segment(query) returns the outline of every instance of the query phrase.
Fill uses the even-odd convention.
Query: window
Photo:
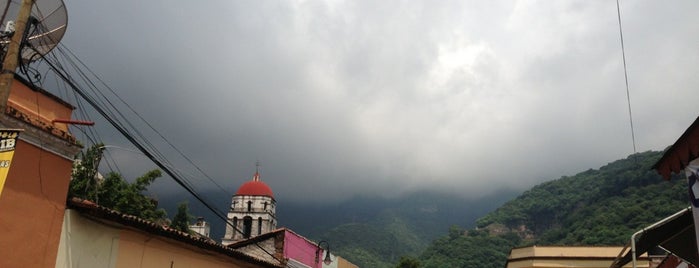
[[[268,204],[265,200],[264,205],[264,209],[266,212]]]
[[[262,232],[262,219],[260,216],[258,219],[258,234],[259,236]]]
[[[233,226],[232,231],[233,229],[232,235],[232,239],[236,237],[238,228],[237,225],[238,218],[236,217],[234,217],[232,223]]]
[[[252,222],[252,218],[253,217],[247,216],[243,218],[243,235],[245,239],[250,238],[251,234]]]
[[[248,201],[247,204],[247,210],[248,212],[252,211],[252,201]]]

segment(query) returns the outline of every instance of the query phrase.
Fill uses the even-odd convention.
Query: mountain
[[[515,196],[514,192],[506,191],[496,193],[488,197],[472,200],[456,195],[425,191],[418,192],[395,199],[375,198],[356,198],[347,202],[342,206],[337,207],[336,221],[317,232],[310,230],[305,231],[312,237],[328,241],[336,245],[333,251],[362,267],[392,267],[403,255],[416,255],[423,251],[429,243],[454,225],[469,227],[473,226],[475,219],[494,209],[499,205]],[[298,228],[303,231],[306,224],[299,224]]]
[[[469,228],[474,226],[475,220],[515,197],[518,193],[513,191],[503,190],[486,197],[475,199],[460,195],[426,191],[421,191],[394,198],[375,196],[357,196],[341,202],[325,203],[294,202],[277,199],[277,213],[278,227],[287,227],[304,236],[316,241],[324,240],[329,242],[333,253],[340,255],[361,267],[393,267],[400,257],[406,255],[416,255],[423,251],[433,240],[449,230],[450,226],[455,225]],[[225,230],[225,223],[198,202],[190,198],[188,202],[190,211],[194,216],[203,216],[212,224],[211,237],[219,241]],[[219,210],[224,211],[229,207],[230,197],[220,191],[202,192],[205,198]],[[168,211],[168,215],[175,215],[177,203],[182,202],[184,194],[159,195],[159,203]]]
[[[423,267],[503,267],[510,249],[514,247],[533,245],[625,245],[633,233],[686,207],[688,200],[685,180],[680,176],[673,177],[671,181],[664,181],[651,167],[662,156],[662,152],[649,151],[632,155],[626,158],[612,162],[598,169],[591,169],[569,177],[565,176],[536,186],[476,221],[476,227],[468,230],[452,228],[449,233],[435,240],[418,258]]]

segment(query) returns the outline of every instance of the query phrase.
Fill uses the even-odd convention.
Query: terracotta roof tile
[[[284,267],[245,254],[234,250],[221,244],[211,241],[210,239],[188,234],[184,232],[130,215],[126,214],[104,207],[98,205],[91,201],[73,197],[67,201],[67,207],[75,210],[85,215],[101,220],[118,223],[122,225],[137,229],[144,232],[168,238],[206,250],[213,251],[238,259],[266,267]]]
[[[680,173],[685,168],[688,163],[699,156],[699,117],[698,117],[679,138],[664,154],[661,158],[652,168],[656,170],[664,179],[669,180],[672,173]]]

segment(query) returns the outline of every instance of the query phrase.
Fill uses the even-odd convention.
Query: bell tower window
[[[243,218],[243,235],[245,239],[250,238],[252,229],[252,217],[248,216],[247,216]]]
[[[258,220],[258,235],[261,235],[262,233],[262,217],[259,217]]]

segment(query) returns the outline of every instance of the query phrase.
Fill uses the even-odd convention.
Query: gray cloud
[[[615,3],[582,1],[504,1],[495,3],[476,1],[334,1],[261,2],[225,1],[172,3],[168,1],[66,1],[71,22],[63,42],[115,88],[130,104],[221,184],[233,190],[252,175],[257,158],[263,163],[263,177],[281,198],[311,200],[342,198],[359,193],[395,195],[417,189],[435,189],[479,196],[501,187],[522,188],[546,180],[596,167],[632,153]],[[674,141],[696,116],[692,95],[697,83],[696,68],[699,27],[694,12],[697,2],[621,1],[638,150],[660,150]],[[202,180],[201,189],[212,185]]]

